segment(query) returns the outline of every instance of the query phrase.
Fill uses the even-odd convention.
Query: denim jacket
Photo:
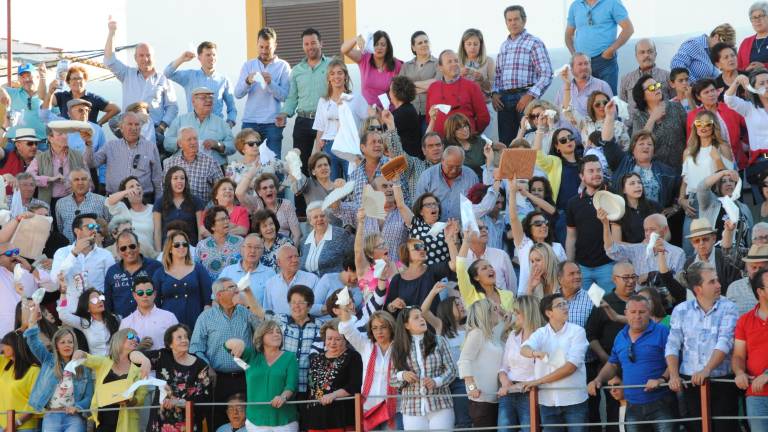
[[[36,326],[24,331],[24,337],[31,351],[41,364],[41,369],[31,393],[29,401],[29,405],[38,412],[45,410],[60,380],[54,372],[55,366],[54,356],[39,339],[39,328]],[[75,405],[78,410],[89,410],[94,391],[92,372],[88,369],[81,366],[79,377],[73,377]]]

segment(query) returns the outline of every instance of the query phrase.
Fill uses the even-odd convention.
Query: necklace
[[[760,44],[758,45],[756,50],[759,55],[760,52],[764,45],[766,40],[768,40],[768,36],[764,38],[760,39]],[[754,41],[757,42],[758,38]]]

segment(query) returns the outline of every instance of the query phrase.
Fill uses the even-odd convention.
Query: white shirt
[[[318,100],[315,117],[312,128],[317,131],[323,131],[322,140],[334,140],[339,128],[339,118],[338,109],[339,105],[331,99],[323,97]],[[361,95],[357,94],[351,94],[352,100],[348,102],[343,102],[350,104],[350,109],[354,116],[357,124],[358,129],[362,122],[367,116],[368,105]]]
[[[518,258],[519,263],[520,275],[518,280],[517,291],[518,295],[527,295],[528,282],[530,270],[529,254],[534,244],[532,240],[526,236],[520,247],[515,248],[515,253]],[[551,246],[557,258],[561,262],[567,260],[567,257],[565,251],[560,243],[554,242]]]
[[[88,343],[89,353],[94,355],[107,356],[109,348],[109,342],[111,335],[104,321],[99,321],[91,319],[90,324],[87,320],[73,314],[76,309],[77,302],[68,301],[67,305],[63,306],[59,303],[57,310],[61,321],[65,324],[82,331]]]
[[[494,269],[496,274],[496,284],[498,288],[514,292],[518,284],[517,279],[508,254],[501,249],[486,247],[485,253],[478,258],[470,248],[467,254],[467,267],[475,261],[479,259],[483,259],[489,262]]]
[[[271,311],[275,314],[283,314],[290,315],[290,308],[287,298],[287,294],[290,288],[296,285],[304,285],[313,290],[318,281],[318,277],[315,274],[299,270],[290,281],[286,282],[282,274],[279,273],[271,277],[266,283],[266,288],[263,307],[265,311]]]
[[[131,221],[133,229],[141,244],[147,244],[154,248],[154,236],[153,204],[147,204],[144,211],[138,212],[128,208],[121,200],[113,206],[105,204],[112,217],[126,217]]]
[[[172,326],[178,323],[176,316],[170,312],[154,306],[148,315],[143,315],[138,308],[132,313],[123,319],[120,324],[120,329],[129,328],[135,330],[140,338],[151,337],[153,342],[151,350],[156,350],[164,348],[164,336],[167,329]]]
[[[353,318],[347,321],[341,321],[338,327],[340,332],[361,356],[363,363],[363,384],[368,369],[368,365],[374,345],[365,333],[360,332],[356,327],[356,320]],[[386,395],[389,378],[389,367],[391,359],[392,347],[391,343],[389,347],[385,353],[378,346],[377,348],[375,368],[369,394],[372,395]],[[366,399],[363,407],[365,411],[375,406],[383,401],[383,398],[377,398],[371,397]]]
[[[548,324],[536,330],[522,345],[530,347],[534,351],[545,352],[548,356],[548,363],[537,359],[534,364],[535,379],[541,378],[555,371],[567,362],[576,366],[576,371],[570,375],[557,381],[539,386],[539,399],[541,404],[549,407],[574,405],[584,402],[588,397],[585,384],[586,380],[586,371],[584,360],[588,345],[584,328],[574,324],[566,322],[564,326],[557,332]],[[577,390],[546,390],[551,387],[561,387],[577,388]]]
[[[497,393],[499,388],[497,367],[501,363],[504,347],[493,338],[486,338],[481,329],[473,329],[467,335],[457,364],[460,378],[472,376],[477,387],[481,392],[479,398],[469,398],[477,402],[498,403]]]
[[[736,96],[732,96],[724,95],[724,101],[729,107],[739,113],[745,120],[749,137],[750,150],[768,150],[768,111],[765,109],[759,109],[751,102],[746,101]]]
[[[310,272],[318,272],[318,262],[323,246],[326,241],[332,241],[332,226],[329,225],[320,241],[316,244],[315,239],[315,231],[313,230],[308,234],[304,244],[311,245],[305,262],[305,269]]]
[[[695,160],[691,156],[687,156],[683,162],[682,175],[686,183],[687,189],[686,194],[695,193],[699,184],[706,178],[715,173],[716,169],[715,163],[710,154],[712,146],[700,148]],[[726,159],[721,158],[727,170],[732,168],[732,163]]]
[[[76,256],[71,254],[74,244],[60,248],[55,252],[50,275],[54,283],[58,288],[58,275],[63,265],[68,266],[71,262],[71,267],[65,273],[67,284],[67,301],[76,305],[80,295],[86,288],[93,287],[102,292],[104,291],[104,283],[107,270],[116,263],[110,252],[95,245],[88,255],[80,254]]]
[[[13,277],[13,273],[0,266],[0,333],[4,335],[14,330],[16,305],[21,300],[21,296],[16,291]]]

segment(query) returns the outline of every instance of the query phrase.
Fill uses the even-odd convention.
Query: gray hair
[[[279,247],[277,251],[276,256],[279,257],[281,256],[284,250],[293,249],[293,250],[298,252],[298,250],[294,245],[287,243],[286,243]]]
[[[749,17],[751,18],[752,13],[756,11],[763,11],[767,16],[768,14],[768,2],[760,1],[761,2],[756,2],[751,5],[749,9]]]
[[[89,170],[85,168],[75,168],[69,171],[69,177],[71,183],[73,174],[77,173],[79,172],[84,173],[88,176],[89,180],[91,180],[91,176]]]
[[[668,223],[667,219],[663,215],[658,213],[654,213],[646,217],[645,220],[652,221],[656,222],[659,226],[659,227],[664,228],[668,227]]]
[[[227,277],[220,277],[215,281],[213,282],[212,287],[212,291],[214,295],[218,294],[219,292],[223,291],[225,283],[230,282],[234,282],[231,278]]]
[[[178,138],[181,139],[185,132],[191,131],[192,132],[197,136],[197,131],[194,127],[188,126],[184,126],[179,129],[177,135]]]
[[[635,54],[637,51],[637,47],[642,43],[646,43],[650,44],[653,49],[654,53],[655,52],[657,51],[655,43],[649,38],[641,38],[636,42],[635,47]]]
[[[26,180],[34,180],[34,178],[32,174],[25,171],[24,171],[17,174],[16,177],[17,182],[20,182]]]
[[[758,236],[756,233],[760,232],[764,232],[768,231],[768,223],[766,222],[760,222],[755,224],[752,228],[751,240],[752,238],[753,242]]]
[[[117,229],[120,225],[127,224],[131,224],[132,226],[132,220],[127,217],[123,216],[119,216],[111,219],[108,225],[108,229],[110,233]]]
[[[591,58],[586,54],[582,52],[576,52],[571,56],[570,63],[569,63],[572,69],[574,62],[575,59],[579,57],[583,57],[587,59],[587,62],[591,64]]]
[[[459,155],[462,161],[465,159],[465,152],[463,148],[459,146],[446,146],[443,152],[443,159],[444,159],[452,155]]]
[[[308,216],[310,211],[318,209],[322,210],[323,202],[318,200],[319,201],[313,201],[308,204],[306,208],[306,213]]]

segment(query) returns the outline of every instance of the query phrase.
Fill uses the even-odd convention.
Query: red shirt
[[[0,168],[0,175],[9,174],[15,176],[20,173],[26,170],[26,165],[15,150],[8,153]],[[14,189],[10,186],[6,186],[6,194],[12,194]]]
[[[746,371],[749,376],[758,376],[768,369],[768,321],[761,319],[757,313],[760,306],[758,303],[755,308],[741,316],[737,322],[735,330],[735,339],[743,341],[746,343],[747,354],[746,359]],[[762,393],[755,394],[750,386],[747,392],[747,396],[768,396],[768,389],[764,388]]]
[[[469,119],[471,130],[477,133],[482,133],[490,122],[490,117],[482,90],[475,82],[462,78],[451,83],[447,83],[443,80],[437,80],[428,87],[426,104],[427,122],[430,122],[429,111],[432,106],[438,104],[445,104],[452,107],[447,115],[438,110],[434,131],[444,137],[444,123],[449,116],[458,113],[462,113]]]

